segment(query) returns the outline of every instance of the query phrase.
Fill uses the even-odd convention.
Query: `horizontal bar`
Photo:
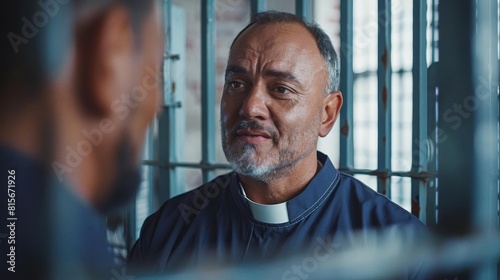
[[[332,274],[337,279],[394,279],[394,275],[400,275],[403,267],[423,266],[421,270],[431,274],[438,273],[454,274],[493,258],[500,256],[500,235],[472,235],[449,240],[433,239],[426,239],[420,242],[409,242],[399,234],[391,234],[391,238],[382,238],[388,235],[372,232],[363,232],[363,240],[374,240],[373,244],[367,244],[353,250],[342,250],[331,255],[326,260],[321,262],[307,275],[309,279],[332,279]],[[243,280],[266,279],[279,279],[287,269],[310,258],[310,254],[303,253],[288,259],[276,260],[270,263],[246,266],[220,268],[215,270],[210,270],[199,268],[186,271],[168,278],[172,280],[197,279],[200,275],[206,275],[205,279],[213,280],[217,279],[238,279]],[[447,279],[463,279],[456,277],[450,277]],[[153,279],[163,279],[159,277]]]
[[[378,72],[378,70],[365,70],[365,71],[353,73],[354,80],[355,79],[359,77],[372,77],[372,76],[377,74]],[[399,68],[401,69],[393,70],[392,73],[395,74],[401,75],[407,73],[412,73],[413,69],[409,69]],[[343,69],[342,67],[341,69]]]
[[[179,167],[190,168],[194,168],[206,170],[225,169],[232,169],[232,168],[229,164],[215,163],[200,163],[178,162],[172,162],[168,163],[163,161],[149,160],[144,160],[143,159],[142,164],[152,166],[157,166],[167,168],[174,168]]]
[[[348,168],[339,168],[339,171],[352,175],[354,174],[365,175],[377,176],[382,177],[407,177],[419,179],[433,179],[437,177],[437,173],[433,172],[402,172],[387,170],[354,169]],[[142,164],[146,165],[163,167],[170,168],[182,167],[185,168],[192,168],[207,169],[211,170],[216,169],[232,169],[232,167],[228,164],[219,163],[213,164],[182,162],[170,162],[170,163],[155,161],[157,160],[143,160]]]
[[[358,169],[340,168],[339,171],[352,175],[356,174],[363,175],[368,175],[381,177],[385,178],[394,177],[406,177],[418,179],[433,179],[437,177],[437,173],[433,172],[412,172],[414,171],[406,172],[401,172],[389,170],[382,170],[378,169],[376,170],[362,169]]]

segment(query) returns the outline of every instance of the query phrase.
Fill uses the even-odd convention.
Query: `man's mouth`
[[[240,129],[236,131],[236,137],[246,142],[253,144],[258,144],[272,139],[271,135],[265,131],[248,129]]]

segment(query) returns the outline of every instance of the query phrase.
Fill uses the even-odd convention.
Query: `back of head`
[[[23,0],[5,2],[0,10],[0,142],[0,166],[3,170],[14,168],[21,179],[17,181],[19,199],[16,206],[16,213],[23,217],[22,225],[16,229],[18,238],[16,261],[19,279],[45,279],[47,275],[71,270],[75,264],[80,268],[96,274],[105,273],[107,277],[89,277],[85,279],[98,279],[112,278],[111,271],[103,259],[108,259],[105,231],[101,232],[100,224],[94,208],[104,209],[111,208],[117,199],[127,199],[134,189],[127,186],[141,180],[130,155],[140,149],[142,138],[130,144],[131,135],[141,135],[144,117],[125,105],[120,108],[130,109],[126,120],[121,120],[115,110],[107,110],[105,114],[85,111],[85,96],[90,96],[96,104],[105,93],[110,93],[102,103],[113,102],[120,86],[130,96],[130,87],[135,84],[131,77],[141,79],[141,71],[126,71],[134,67],[138,68],[150,61],[142,57],[141,64],[131,57],[136,54],[133,45],[138,41],[145,43],[146,39],[137,40],[139,28],[151,25],[152,20],[145,20],[152,10],[154,0]],[[97,53],[110,41],[97,42],[81,34],[93,33],[93,39],[103,34],[102,38],[113,40],[115,33],[119,33],[122,23],[126,23],[126,38],[117,42],[127,42],[127,49],[118,54],[122,63],[109,69],[113,72],[108,82],[114,87],[91,91],[80,90],[86,81],[79,76],[88,65],[82,62],[84,58],[77,59],[78,54],[85,51]],[[68,176],[57,181],[55,164],[60,162]],[[123,21],[114,21],[107,30],[102,26],[118,13]],[[141,130],[131,128],[132,116],[140,120]],[[85,155],[75,153],[83,144],[88,144]],[[103,68],[92,65],[91,71],[96,75],[101,74]],[[150,94],[142,100],[142,106],[149,104],[154,94]],[[70,278],[84,279],[75,271],[69,271]],[[87,136],[96,131],[100,134],[98,141],[95,136]],[[131,178],[135,179],[123,187],[122,182]],[[118,67],[125,68],[124,73],[115,73]],[[68,163],[68,158],[78,159],[78,164],[72,161]],[[101,163],[102,168],[95,168],[95,162]],[[152,36],[161,37],[160,33],[152,32]],[[105,29],[108,33],[99,33],[99,28]],[[91,182],[86,178],[100,178]],[[104,78],[94,82],[100,85]],[[108,125],[102,131],[103,123]],[[7,242],[0,244],[3,249]],[[0,274],[2,279],[5,268]],[[114,44],[120,47],[124,44]]]
[[[62,61],[70,46],[70,32],[71,10],[67,1],[42,1],[27,0],[23,1],[8,1],[2,4],[0,34],[2,38],[0,45],[0,61],[2,61],[0,68],[0,92],[4,92],[1,97],[3,101],[5,92],[9,92],[16,88],[22,87],[26,91],[35,91],[41,86],[47,78],[56,73]]]
[[[0,35],[2,39],[0,43],[0,100],[5,104],[5,100],[14,95],[25,94],[25,98],[35,98],[40,90],[48,80],[58,74],[74,42],[74,30],[75,24],[80,14],[92,9],[98,10],[114,4],[122,4],[127,7],[134,26],[138,26],[146,11],[150,10],[152,0],[144,1],[134,0],[24,0],[22,1],[8,1],[2,4],[0,11],[1,22],[0,27]]]

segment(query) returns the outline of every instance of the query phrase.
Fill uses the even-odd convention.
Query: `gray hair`
[[[339,76],[340,72],[339,65],[339,60],[337,54],[329,37],[316,22],[306,20],[293,14],[271,10],[269,11],[264,11],[256,13],[252,16],[250,22],[244,29],[240,31],[231,44],[231,48],[244,31],[256,24],[279,23],[298,23],[307,29],[315,39],[318,48],[325,61],[327,72],[328,70],[328,82],[325,89],[326,93],[334,92],[339,90]]]

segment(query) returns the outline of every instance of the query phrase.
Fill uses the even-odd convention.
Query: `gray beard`
[[[307,151],[298,158],[294,159],[297,155],[292,150],[286,150],[279,154],[279,158],[275,164],[274,162],[268,163],[259,163],[252,159],[255,152],[255,146],[251,144],[245,144],[241,153],[235,154],[231,153],[226,142],[225,142],[227,138],[223,140],[223,148],[226,158],[235,172],[241,175],[249,177],[262,182],[269,182],[276,179],[287,176],[291,173],[290,168],[308,156],[316,148],[314,147]]]
[[[276,161],[264,161],[264,163],[251,159],[255,154],[255,145],[249,144],[244,144],[242,151],[238,153],[233,153],[230,149],[228,141],[231,137],[231,130],[224,129],[224,121],[221,117],[220,126],[221,124],[221,131],[222,145],[224,153],[233,170],[237,172],[238,174],[249,177],[262,182],[269,182],[273,180],[287,176],[291,173],[291,167],[295,165],[306,157],[316,149],[316,145],[311,145],[311,142],[317,142],[317,135],[318,133],[314,126],[310,126],[310,129],[302,132],[302,135],[297,135],[290,140],[290,144],[307,138],[306,142],[306,146],[310,145],[312,147],[304,153],[300,154],[301,150],[295,150],[285,149],[280,152]],[[242,121],[239,127],[250,127],[250,121]],[[318,123],[320,117],[318,115]],[[276,145],[277,140],[274,140]]]
[[[253,156],[255,147],[250,144],[246,144],[243,149],[243,152],[237,155],[231,155],[226,151],[226,157],[234,170],[239,174],[253,178],[260,181],[267,182],[282,176],[286,175],[287,172],[283,172],[285,168],[295,164],[288,161],[290,160],[281,160],[281,158],[290,157],[280,155],[279,163],[275,165],[271,164],[258,164],[250,158]],[[292,156],[289,152],[287,155]]]

